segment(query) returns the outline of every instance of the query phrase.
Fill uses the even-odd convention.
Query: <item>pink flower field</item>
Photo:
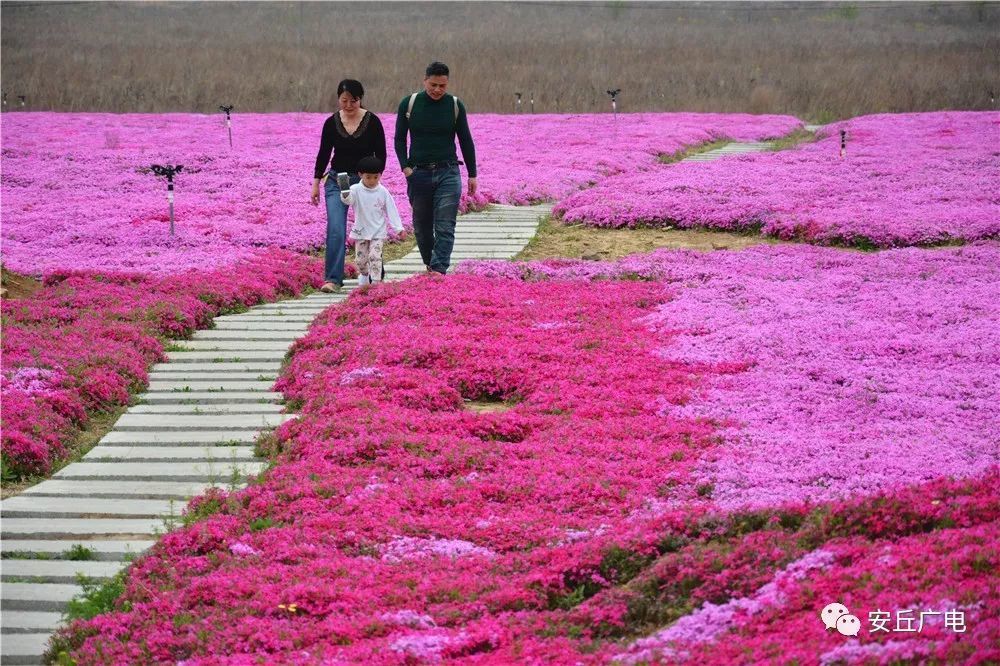
[[[49,274],[44,288],[30,299],[4,300],[0,306],[3,324],[3,368],[0,378],[3,401],[2,458],[4,478],[50,473],[52,463],[66,453],[66,443],[88,421],[88,414],[127,405],[132,393],[146,387],[148,366],[164,359],[163,340],[188,337],[198,328],[208,328],[213,316],[284,296],[298,295],[305,286],[319,286],[320,271],[315,260],[281,250],[262,251],[228,269],[158,277],[130,274],[100,274],[72,271]]]
[[[781,238],[874,247],[933,244],[999,237],[1000,229],[1000,112],[942,112],[866,116],[828,125],[819,131],[819,140],[790,150],[733,157],[713,162],[664,165],[638,174],[609,177],[594,186],[560,200],[555,212],[567,221],[614,227],[641,225],[714,228],[727,230],[760,229],[763,233]],[[847,132],[847,158],[839,159],[841,128]]]
[[[168,274],[192,268],[203,270],[228,265],[262,248],[275,247],[303,251],[324,243],[325,211],[306,203],[324,114],[234,115],[234,149],[229,148],[223,117],[182,114],[143,115],[20,113],[2,115],[2,201],[4,266],[32,276],[70,268]],[[481,192],[473,202],[465,198],[463,205],[481,206],[491,202],[521,203],[562,197],[612,172],[654,165],[656,156],[723,136],[747,140],[783,136],[802,124],[792,117],[731,114],[623,114],[615,127],[608,115],[473,115],[470,120],[477,144]],[[410,218],[405,185],[392,150],[395,116],[381,115],[387,134],[389,157],[384,182],[396,198],[407,227]],[[176,179],[176,237],[170,237],[165,180],[143,171],[153,163],[185,165]]]
[[[782,660],[829,664],[925,660],[984,664],[999,658],[1000,612],[994,572],[1000,563],[996,385],[996,289],[1000,247],[984,244],[938,251],[898,250],[874,256],[813,247],[767,247],[735,253],[659,252],[611,263],[465,264],[469,273],[383,285],[327,312],[298,344],[278,385],[302,415],[259,444],[275,461],[275,467],[243,492],[210,494],[189,507],[186,527],[169,534],[133,568],[115,612],[74,624],[57,643],[81,664],[406,664],[448,662],[504,664],[668,663],[731,664]],[[920,632],[865,631],[852,639],[824,629],[819,612],[834,600],[864,619],[914,608],[931,614]]]
[[[650,279],[661,283],[673,296],[643,321],[662,335],[665,343],[651,353],[669,361],[708,367],[723,363],[741,368],[702,384],[695,398],[680,405],[662,401],[661,415],[709,420],[724,432],[727,444],[704,457],[697,473],[702,483],[711,485],[714,502],[729,511],[793,501],[826,501],[870,494],[908,482],[979,474],[1000,462],[1000,410],[994,397],[1000,394],[1000,312],[1000,244],[988,243],[935,251],[911,248],[868,254],[805,246],[759,246],[738,252],[659,251],[614,262],[562,261],[525,263],[465,262],[458,270],[527,279]]]
[[[129,568],[113,610],[59,631],[49,654],[63,663],[197,666],[481,663],[486,664],[987,664],[1000,662],[1000,400],[1000,226],[1000,113],[941,113],[861,117],[825,127],[818,140],[787,151],[665,166],[657,159],[720,138],[745,141],[779,138],[802,126],[794,117],[724,114],[474,115],[481,191],[463,206],[556,200],[563,219],[603,226],[661,225],[746,229],[814,244],[759,245],[739,252],[656,251],[615,261],[463,262],[451,276],[423,276],[364,289],[320,315],[293,348],[275,387],[300,417],[261,437],[256,448],[272,465],[241,491],[213,490],[191,502],[180,523]],[[221,116],[4,113],[0,188],[4,268],[45,278],[40,293],[2,303],[3,479],[48,474],[90,416],[127,404],[170,339],[184,339],[222,313],[293,295],[320,284],[319,260],[300,254],[321,244],[326,213],[306,203],[322,114],[235,115],[233,151]],[[154,163],[183,163],[176,190],[177,237],[168,236],[165,182],[142,170]],[[856,637],[823,627],[823,608],[842,603],[862,626]],[[391,151],[393,116],[383,115],[390,147],[385,181],[408,219],[404,183]],[[920,616],[920,630],[898,629],[906,612]],[[891,248],[873,254],[817,244]],[[848,156],[838,158],[840,128],[848,132]]]

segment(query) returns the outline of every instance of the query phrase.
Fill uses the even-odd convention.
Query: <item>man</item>
[[[447,93],[449,68],[441,62],[433,62],[425,69],[424,90],[404,97],[400,103],[397,116],[394,148],[407,182],[407,193],[413,213],[413,223],[417,244],[427,271],[444,275],[448,270],[454,242],[457,212],[462,188],[455,142],[457,136],[468,174],[468,194],[473,196],[477,189],[475,148],[469,128],[466,109],[460,100]],[[411,138],[407,153],[407,132]]]

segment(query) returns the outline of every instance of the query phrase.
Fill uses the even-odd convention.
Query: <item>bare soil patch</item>
[[[0,271],[0,289],[2,289],[1,298],[17,299],[26,298],[31,296],[42,288],[42,284],[39,280],[23,275],[12,272],[3,267]]]
[[[472,401],[466,401],[464,405],[465,409],[471,411],[478,413],[490,413],[503,412],[507,411],[514,406],[506,402],[498,401],[474,400]]]
[[[514,258],[518,260],[538,260],[552,258],[572,258],[592,260],[615,260],[632,254],[648,252],[660,248],[701,250],[699,251],[736,250],[760,244],[778,244],[784,242],[750,233],[742,234],[698,229],[688,230],[657,228],[606,229],[577,224],[565,224],[549,217],[541,223],[536,235],[525,249]]]

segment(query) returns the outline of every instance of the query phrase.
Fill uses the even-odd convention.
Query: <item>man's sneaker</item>
[[[334,283],[330,282],[326,282],[321,286],[320,290],[325,293],[333,293],[339,291],[340,287]]]

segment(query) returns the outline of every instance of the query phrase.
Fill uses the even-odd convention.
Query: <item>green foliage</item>
[[[63,552],[63,558],[68,560],[77,561],[90,561],[96,559],[96,554],[94,550],[78,543]]]
[[[110,579],[102,582],[81,574],[77,574],[78,583],[83,588],[83,592],[69,601],[65,615],[67,621],[92,619],[98,615],[116,610],[116,606],[122,610],[130,610],[131,604],[127,600],[123,600],[118,604],[119,599],[124,593],[124,582],[127,569],[123,569]]]
[[[193,508],[189,507],[184,513],[181,518],[181,524],[186,527],[196,523],[204,519],[222,512],[225,505],[222,499],[218,497],[210,497],[212,498],[197,503]]]
[[[275,522],[269,517],[263,517],[252,520],[249,524],[250,531],[255,532],[262,531],[274,526]]]

